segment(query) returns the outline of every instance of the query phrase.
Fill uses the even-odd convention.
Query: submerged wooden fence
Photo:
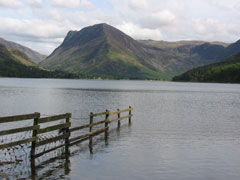
[[[27,138],[3,144],[0,144],[0,150],[3,149],[28,143],[31,143],[31,158],[36,158],[41,156],[44,154],[65,146],[66,150],[71,146],[77,144],[86,140],[89,140],[89,145],[92,146],[92,140],[94,136],[104,133],[106,140],[108,136],[109,124],[114,122],[118,122],[118,127],[120,127],[120,122],[124,119],[128,119],[129,124],[131,123],[132,111],[133,109],[130,105],[128,109],[120,110],[119,109],[115,112],[111,112],[107,110],[104,112],[95,114],[91,112],[89,116],[89,123],[81,126],[71,128],[71,124],[70,120],[71,116],[71,113],[62,114],[54,116],[46,117],[40,117],[40,113],[35,112],[37,113],[16,116],[4,117],[0,117],[0,126],[2,123],[6,123],[29,120],[33,120],[33,125],[31,126],[24,127],[6,130],[0,131],[0,136],[12,134],[29,131],[32,131],[32,137]],[[59,141],[63,142],[56,146],[45,150],[45,149],[40,152],[36,152],[36,148],[46,145],[50,144]],[[53,131],[57,131],[59,132],[57,136],[46,138],[48,139],[42,139],[40,135],[51,132]],[[88,128],[89,132],[78,136],[72,137],[71,133],[79,131]],[[53,123],[60,120],[62,121],[64,120],[66,122],[59,124],[53,125],[42,128],[40,127],[46,123]],[[104,119],[100,121],[95,122],[93,118],[98,117],[104,117]],[[104,124],[104,127],[99,129],[94,129],[93,127]],[[128,115],[122,116],[120,114],[128,111]],[[115,114],[116,118],[110,119],[110,117],[114,117]]]

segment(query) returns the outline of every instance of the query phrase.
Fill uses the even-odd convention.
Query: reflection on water
[[[240,173],[240,110],[240,85],[222,84],[177,83],[163,82],[127,81],[61,80],[9,79],[0,79],[0,116],[38,112],[48,115],[72,112],[73,116],[72,121],[73,126],[85,124],[89,121],[88,116],[90,112],[101,112],[107,109],[114,112],[117,108],[124,109],[130,105],[134,108],[132,126],[122,126],[120,130],[114,129],[117,125],[113,126],[107,142],[101,135],[94,143],[92,149],[89,149],[88,144],[80,144],[71,148],[69,157],[64,155],[64,150],[45,156],[46,160],[50,157],[57,157],[42,165],[40,161],[36,160],[35,171],[37,178],[42,179],[48,178],[53,179],[97,179],[101,180],[120,179],[159,179],[170,180],[174,179],[185,180],[200,180],[204,179],[221,180],[234,180],[239,179]],[[20,177],[29,177],[32,172],[26,172],[26,174],[22,173]],[[18,165],[14,171],[21,169]],[[27,170],[31,169],[30,162]]]
[[[68,175],[71,173],[71,159],[81,154],[85,153],[85,154],[89,152],[89,159],[94,161],[94,154],[99,153],[104,153],[104,149],[111,145],[111,142],[110,145],[107,137],[107,139],[102,135],[98,136],[94,138],[93,144],[85,143],[80,143],[70,147],[68,146],[64,147],[35,159],[29,159],[29,149],[16,149],[19,151],[24,151],[25,159],[24,161],[9,161],[1,162],[1,167],[0,178],[17,179],[27,178],[30,179],[69,179]],[[121,136],[121,129],[125,133],[130,132],[131,125],[126,124],[119,128],[110,129],[109,134],[111,136],[113,136],[112,141],[117,141]]]

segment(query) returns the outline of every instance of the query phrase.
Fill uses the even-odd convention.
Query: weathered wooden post
[[[33,159],[35,155],[36,143],[37,139],[34,141],[32,141],[31,150],[31,158]],[[34,119],[33,126],[37,126],[38,125],[38,121],[40,117],[40,113],[37,112],[33,113],[35,114],[34,117],[35,115]],[[39,128],[38,129],[34,129],[32,133],[32,137],[37,137],[38,130]]]
[[[119,111],[121,110],[117,109],[118,113],[118,120],[120,117],[120,112]],[[121,123],[119,119],[118,122],[118,128],[120,128]]]
[[[109,121],[108,123],[109,119],[108,120],[109,116],[109,110],[106,110],[105,123],[105,129],[106,127],[105,132],[105,141],[108,137],[108,127]]]
[[[69,145],[70,141],[69,143],[70,132],[69,127],[67,127],[65,133],[69,135],[65,138],[65,153],[69,153]],[[67,113],[66,123],[70,123],[71,113]]]
[[[90,120],[89,129],[89,133],[93,132],[92,131],[93,125],[92,127],[93,119],[93,114],[91,111],[90,116]],[[92,135],[90,135],[89,140],[89,146],[91,149],[92,145]]]
[[[130,105],[129,107],[129,124],[131,124],[131,109],[132,109]]]
[[[70,126],[69,126],[66,128],[66,132],[64,132],[68,134],[68,135],[66,139],[65,140],[65,169],[64,167],[65,171],[65,174],[69,173],[69,160],[70,152],[69,150],[70,142],[69,138],[71,134],[70,129],[71,123]],[[72,114],[71,113],[67,113],[66,123],[70,123],[70,119],[72,116]]]
[[[31,175],[32,179],[35,179],[36,174],[36,170],[35,159],[33,158],[30,159],[31,165]]]
[[[35,161],[35,157],[34,159],[35,154],[36,144],[37,139],[34,141],[32,141],[31,150],[31,173],[34,178],[36,174]],[[33,126],[37,126],[38,125],[38,121],[40,117],[40,113],[36,112],[35,113],[34,112],[35,116],[33,123]],[[37,127],[39,128],[33,130],[32,135],[32,137],[37,137],[38,129],[41,127]]]

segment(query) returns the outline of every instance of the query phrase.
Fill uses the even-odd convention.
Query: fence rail
[[[118,122],[118,127],[120,127],[120,121],[124,119],[128,119],[129,124],[131,123],[132,111],[133,109],[130,105],[128,109],[120,110],[119,109],[115,112],[111,112],[107,109],[105,112],[97,113],[95,114],[91,112],[89,116],[89,124],[87,124],[76,127],[71,128],[71,124],[70,119],[72,115],[69,113],[63,114],[47,117],[40,118],[40,113],[36,113],[23,115],[3,117],[0,117],[0,123],[7,123],[12,122],[29,120],[33,120],[33,125],[31,126],[24,127],[0,131],[0,136],[18,133],[28,131],[32,131],[32,137],[16,141],[3,144],[0,144],[0,149],[3,149],[11,147],[28,143],[31,143],[31,158],[36,158],[64,146],[67,148],[70,146],[77,144],[84,141],[89,140],[89,145],[92,146],[92,139],[93,137],[102,133],[105,133],[105,139],[108,138],[109,123],[110,124],[114,122]],[[36,148],[42,146],[55,142],[60,141],[64,139],[64,144],[59,144],[56,146],[46,150],[45,149],[41,152],[36,153]],[[58,135],[56,136],[45,139],[42,140],[40,137],[42,134],[51,132],[54,131],[58,131]],[[46,123],[58,121],[59,120],[65,120],[64,123],[48,126],[49,127],[40,128],[40,125]],[[90,132],[73,137],[71,135],[72,132],[76,132],[88,128]],[[100,116],[104,116],[104,120],[94,122],[94,118]],[[93,129],[95,126],[103,124],[104,127],[97,129]],[[121,117],[121,113],[125,112],[129,112],[128,114]],[[113,119],[109,118],[117,114],[117,117]]]
[[[40,113],[35,113],[31,114],[21,115],[16,116],[0,117],[0,123],[16,122],[17,121],[28,120],[36,118],[39,118],[40,117]]]
[[[4,123],[15,122],[19,121],[35,119],[40,117],[40,113],[34,113],[32,114],[20,115],[16,116],[0,117],[0,123]],[[39,129],[39,125],[34,125],[32,126],[25,127],[21,128],[18,128],[6,130],[0,131],[0,134],[1,136],[6,135],[18,133],[27,131],[31,130],[35,131]],[[37,141],[37,137],[30,137],[32,138],[27,138],[13,142],[8,143],[4,144],[0,144],[0,149],[3,149],[19,145],[24,144],[31,142]]]

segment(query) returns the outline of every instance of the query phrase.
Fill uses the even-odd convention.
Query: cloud
[[[50,4],[51,2],[52,6],[56,6],[64,8],[79,8],[81,3],[80,0],[50,0]]]
[[[209,5],[222,11],[232,11],[234,7],[234,4],[230,3],[229,4],[226,0],[226,2],[221,1],[217,1],[213,0],[215,1],[209,1]]]
[[[42,7],[43,0],[27,0],[27,4],[31,6],[30,7],[38,8],[42,8],[43,6]]]
[[[81,3],[81,8],[84,8],[90,10],[94,10],[95,8],[95,7],[92,3],[87,0],[82,0]]]
[[[175,15],[171,12],[168,10],[162,10],[164,11],[160,11],[151,13],[145,17],[144,17],[142,21],[142,25],[145,27],[152,28],[159,28],[163,26],[172,25],[174,25],[175,24],[177,19]]]
[[[13,8],[17,8],[24,7],[24,5],[21,1],[17,0],[0,0],[0,7]]]
[[[66,0],[68,1],[64,0],[50,0],[50,4],[54,7],[68,8],[75,9],[80,8],[88,10],[92,10],[96,8],[95,7],[90,1],[86,0]]]
[[[120,29],[120,30],[124,32],[130,36],[133,37],[138,40],[150,39],[161,40],[163,38],[162,34],[160,30],[156,29],[143,28],[136,25],[130,22],[124,22],[116,27]]]
[[[22,20],[11,18],[0,18],[1,26],[0,25],[0,30],[1,32],[5,32],[5,34],[10,34],[17,35],[34,37],[43,38],[62,37],[62,36],[68,27],[64,26],[64,24],[60,22],[45,21],[39,20]]]
[[[0,0],[0,20],[1,24],[0,29],[0,35],[4,38],[30,45],[38,50],[42,52],[48,53],[60,44],[69,30],[79,30],[84,27],[95,24],[105,22],[121,30],[136,39],[171,40],[169,41],[180,40],[188,40],[192,39],[196,40],[217,41],[233,42],[240,38],[240,16],[239,9],[240,5],[239,0],[204,0],[200,1],[184,0],[180,1],[176,0],[161,1],[157,0],[103,0],[99,1],[93,0],[17,0]]]
[[[130,0],[128,4],[129,7],[136,10],[140,10],[145,9],[148,5],[146,0]]]
[[[21,20],[12,18],[8,18],[0,17],[1,26],[0,27],[0,36],[7,39],[14,41],[21,42],[26,42],[23,44],[31,44],[30,49],[34,43],[34,47],[43,47],[39,49],[35,49],[46,54],[49,54],[52,50],[53,52],[54,48],[48,49],[46,52],[46,48],[44,49],[43,50],[44,45],[47,46],[51,45],[52,48],[54,44],[55,49],[61,42],[62,42],[64,37],[67,33],[71,27],[71,25],[68,25],[64,23],[51,21],[35,20]],[[37,45],[42,43],[42,46]]]

